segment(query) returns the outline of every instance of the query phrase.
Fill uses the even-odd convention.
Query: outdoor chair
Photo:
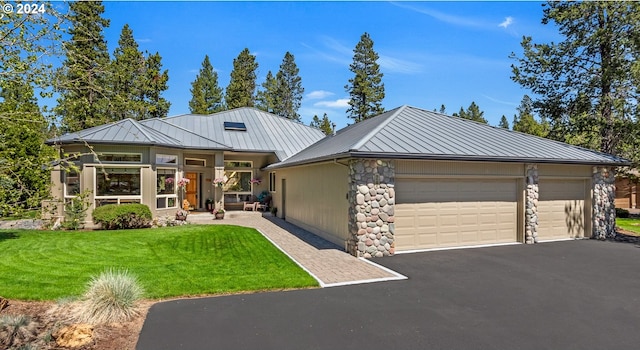
[[[248,202],[244,202],[243,209],[244,211],[253,210],[251,211],[256,211],[256,205],[259,203],[255,202],[250,203]]]

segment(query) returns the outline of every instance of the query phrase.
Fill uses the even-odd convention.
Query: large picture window
[[[139,196],[141,193],[141,172],[140,168],[96,168],[96,196]]]

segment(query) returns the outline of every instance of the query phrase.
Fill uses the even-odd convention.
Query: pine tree
[[[329,119],[326,113],[325,112],[322,119],[321,119],[316,115],[315,114],[310,124],[311,127],[314,127],[319,129],[326,135],[332,135],[334,131],[334,127],[332,123]]]
[[[518,114],[514,116],[512,125],[514,131],[525,133],[541,137],[547,137],[548,133],[548,128],[545,122],[538,122],[534,116],[534,107],[533,102],[528,95],[524,95],[519,106],[517,108]]]
[[[230,82],[226,89],[225,100],[228,108],[231,109],[242,107],[254,107],[256,100],[256,73],[258,66],[255,56],[250,54],[249,49],[245,48],[233,62],[233,69],[230,75]]]
[[[63,43],[66,58],[60,71],[55,86],[60,95],[56,109],[57,114],[62,117],[63,130],[68,131],[75,131],[103,124],[112,119],[109,110],[110,94],[108,90],[108,75],[110,60],[106,42],[103,35],[103,29],[109,26],[109,20],[101,17],[104,11],[104,7],[100,1],[79,1],[70,3],[70,16],[71,28],[69,32],[71,39]]]
[[[158,118],[166,117],[170,107],[170,102],[161,96],[162,92],[168,89],[168,70],[162,71],[161,57],[157,51],[155,54],[148,54],[145,63],[145,73],[143,79],[142,97],[144,113],[141,119]]]
[[[276,114],[278,109],[277,108],[278,100],[277,102],[278,94],[278,81],[273,75],[271,71],[268,71],[267,75],[264,82],[262,84],[262,88],[258,91],[256,100],[257,104],[256,103],[257,108],[267,112]]]
[[[373,42],[368,33],[364,32],[354,50],[353,62],[350,66],[350,69],[355,75],[345,87],[350,96],[349,104],[350,106],[347,110],[348,116],[358,122],[368,119],[384,112],[382,105],[382,101],[385,96],[384,85],[382,81],[383,74],[380,71],[377,61],[379,57],[373,48]]]
[[[122,29],[118,45],[113,54],[114,58],[111,63],[111,76],[110,82],[113,96],[111,100],[111,109],[112,118],[118,120],[128,118],[132,118],[138,120],[144,118],[144,107],[142,99],[142,82],[144,81],[145,63],[145,59],[142,52],[138,51],[138,45],[134,39],[133,32],[126,23]]]
[[[465,110],[461,107],[459,112],[453,114],[454,117],[458,117],[471,120],[482,123],[487,124],[487,120],[483,117],[484,113],[483,111],[480,111],[479,106],[474,102],[472,102],[469,107]]]
[[[279,115],[292,120],[300,121],[300,116],[297,111],[300,107],[304,91],[299,74],[299,69],[296,65],[294,56],[290,52],[286,52],[279,70],[276,76],[277,84],[277,94],[275,114]]]
[[[446,108],[444,104],[441,104],[441,106],[439,110],[439,113],[444,114],[446,114]]]
[[[509,123],[505,115],[502,115],[501,119],[498,125],[498,127],[506,129],[510,129]]]
[[[629,152],[638,141],[633,132],[638,129],[639,100],[638,79],[640,51],[640,2],[587,2],[548,2],[543,11],[542,24],[550,24],[559,31],[562,39],[549,43],[534,43],[531,37],[524,37],[521,43],[524,52],[523,57],[510,56],[517,60],[517,65],[512,65],[512,79],[538,96],[535,102],[538,113],[550,122],[550,138],[597,149],[603,152],[622,155],[640,161],[638,152]]]
[[[209,114],[218,112],[224,110],[222,89],[218,85],[218,74],[214,70],[210,62],[209,56],[205,55],[204,61],[202,62],[202,66],[195,80],[191,83],[192,89],[191,87],[192,98],[189,103],[190,112],[196,114]]]

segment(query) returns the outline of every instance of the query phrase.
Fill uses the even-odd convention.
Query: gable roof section
[[[100,144],[124,144],[147,145],[161,145],[171,147],[179,147],[182,145],[179,140],[170,137],[154,129],[147,127],[132,119],[125,119],[119,121],[71,133],[65,134],[47,141],[48,144],[59,143],[73,143],[84,142]]]
[[[267,168],[276,168],[348,157],[449,160],[468,160],[514,162],[558,163],[624,165],[627,161],[618,157],[559,142],[446,115],[408,106],[403,106],[340,130],[336,135],[324,139],[282,162],[271,165]]]
[[[206,115],[196,115],[190,114],[164,118],[157,118],[140,121],[128,119],[64,135],[47,141],[48,144],[61,143],[77,143],[86,141],[90,143],[111,144],[157,145],[185,149],[228,150],[243,152],[273,152],[281,160],[291,156],[326,136],[320,130],[297,122],[252,108],[247,107]],[[243,123],[246,127],[246,131],[224,129],[224,122]]]

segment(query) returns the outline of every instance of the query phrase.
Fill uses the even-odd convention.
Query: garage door
[[[585,209],[585,197],[586,193],[584,180],[548,180],[540,179],[539,184],[538,221],[538,240],[552,240],[584,237]]]
[[[517,242],[517,193],[515,180],[444,180],[422,179],[399,179],[396,183],[395,233],[396,251],[406,250],[513,242]]]

